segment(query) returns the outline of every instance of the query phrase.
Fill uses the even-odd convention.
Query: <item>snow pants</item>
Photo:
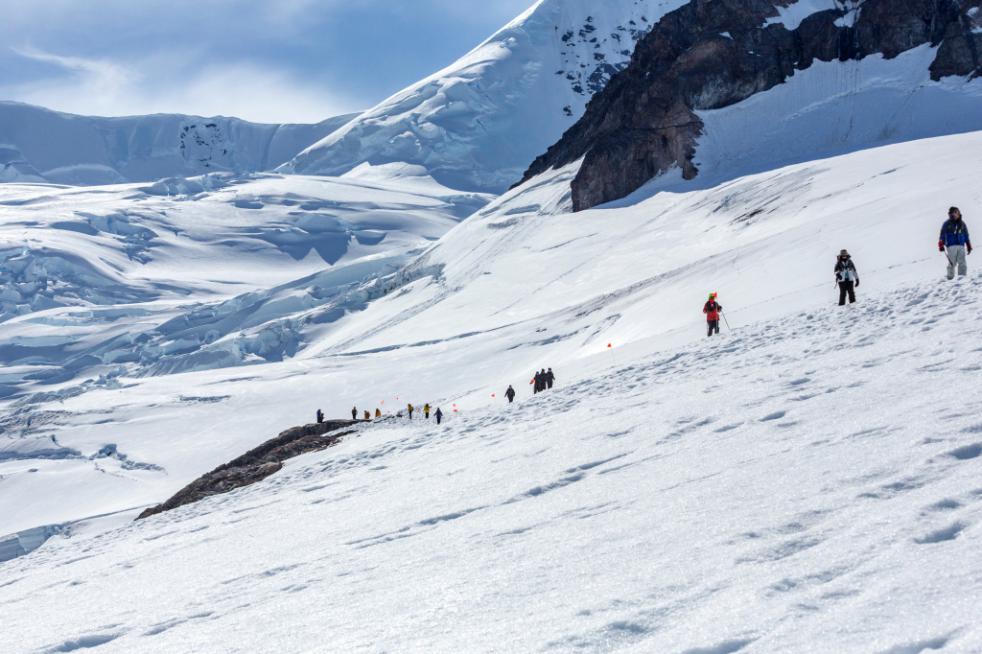
[[[719,324],[719,320],[708,320],[708,336],[711,337],[714,333],[719,335],[720,331]]]
[[[847,295],[850,303],[856,303],[855,283],[851,281],[844,282],[839,282],[839,306],[845,306]]]
[[[956,268],[959,275],[963,276],[967,274],[967,255],[965,246],[948,246],[946,254],[949,264],[947,268],[947,278],[951,281],[955,276]]]

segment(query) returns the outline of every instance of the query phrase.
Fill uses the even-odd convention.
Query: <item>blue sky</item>
[[[38,0],[0,0],[0,100],[16,100],[89,115],[122,115],[167,112],[232,115],[267,122],[308,122],[368,107],[396,91],[452,62],[528,7],[532,0]]]

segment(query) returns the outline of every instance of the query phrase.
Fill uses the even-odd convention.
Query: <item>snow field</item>
[[[835,300],[832,270],[835,252],[846,246],[854,254],[862,280],[862,301],[910,284],[931,282],[943,276],[943,258],[933,247],[948,204],[961,204],[971,227],[971,208],[982,200],[973,182],[978,174],[969,154],[981,145],[978,133],[897,145],[746,177],[705,191],[659,195],[634,206],[555,216],[516,211],[505,201],[455,228],[406,271],[408,284],[310,331],[292,358],[255,365],[205,369],[185,374],[145,376],[140,365],[91,382],[67,381],[36,389],[45,392],[9,401],[5,426],[16,450],[51,447],[50,437],[79,455],[54,461],[17,457],[0,462],[4,483],[4,534],[158,503],[200,474],[322,410],[330,416],[348,416],[352,405],[391,412],[408,402],[454,404],[466,412],[487,405],[511,383],[524,395],[532,370],[552,365],[563,382],[658,352],[684,346],[704,333],[700,309],[707,292],[716,289],[734,328],[761,320],[776,320]],[[126,469],[117,459],[89,459],[111,443],[132,461],[159,466],[164,470]],[[75,488],[72,503],[53,490]]]
[[[841,310],[822,307],[742,327],[718,339],[638,358],[533,398],[455,416],[440,430],[431,423],[399,421],[368,427],[335,448],[294,460],[280,473],[256,486],[102,534],[53,540],[32,555],[8,562],[0,570],[0,601],[9,617],[0,641],[6,651],[69,651],[81,643],[100,643],[100,651],[252,651],[274,644],[287,651],[317,651],[326,645],[337,651],[897,652],[936,649],[968,653],[982,646],[974,609],[982,566],[977,550],[982,509],[980,400],[973,393],[981,363],[978,274],[971,279],[910,286]]]

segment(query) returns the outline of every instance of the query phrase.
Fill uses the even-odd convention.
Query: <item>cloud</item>
[[[234,115],[267,122],[312,121],[365,108],[454,61],[531,4],[533,0],[280,0],[139,0],[46,0],[42,2],[0,1],[0,98],[26,102],[74,113],[117,115],[167,112]]]
[[[123,67],[108,61],[68,56],[62,56],[29,47],[20,48],[12,47],[11,50],[16,54],[22,57],[43,63],[52,64],[66,70],[75,72],[91,81],[111,88],[125,83],[131,79],[130,72]]]
[[[143,59],[122,63],[110,60],[59,55],[34,48],[12,48],[18,56],[55,67],[52,75],[14,85],[0,85],[0,95],[58,110],[91,115],[132,115],[152,113],[190,113],[206,116],[231,115],[259,122],[313,122],[361,108],[354,100],[325,91],[289,72],[265,65],[246,62],[210,63],[196,52],[160,52]]]

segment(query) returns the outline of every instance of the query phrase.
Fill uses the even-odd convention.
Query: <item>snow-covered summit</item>
[[[350,115],[331,118],[313,125],[291,124],[257,124],[234,118],[159,114],[155,115],[112,118],[79,116],[14,102],[0,102],[0,182],[46,182],[75,185],[91,185],[149,181],[172,176],[187,176],[220,171],[247,173],[273,169],[303,149],[355,117]]]
[[[500,192],[518,180],[529,163],[579,118],[592,95],[604,87],[612,75],[626,66],[638,41],[665,12],[684,4],[686,0],[607,0],[601,4],[590,0],[541,0],[459,61],[387,99],[335,133],[306,149],[283,169],[308,174],[342,174],[363,162],[378,164],[400,161],[423,165],[435,179],[453,188]]]

